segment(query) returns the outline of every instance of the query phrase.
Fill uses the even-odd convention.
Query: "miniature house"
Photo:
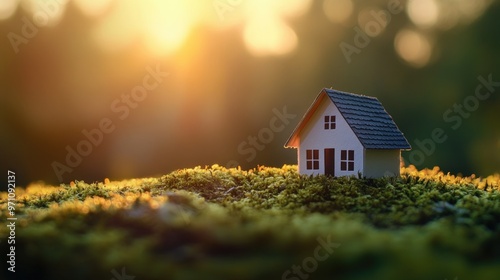
[[[284,147],[297,149],[298,169],[300,174],[313,175],[324,174],[334,176],[348,176],[360,174],[364,177],[373,178],[387,176],[400,176],[400,156],[401,150],[409,150],[411,147],[402,133],[377,98],[324,88],[319,94],[287,141]]]

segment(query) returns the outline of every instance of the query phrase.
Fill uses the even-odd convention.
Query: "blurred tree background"
[[[413,146],[413,151],[403,153],[406,163],[413,163],[419,168],[438,166],[446,172],[483,175],[499,172],[500,160],[500,87],[493,83],[490,96],[485,85],[480,91],[483,101],[475,95],[480,79],[500,81],[500,3],[492,0],[383,0],[371,1],[349,0],[186,0],[182,1],[86,0],[1,0],[0,5],[0,86],[0,169],[16,171],[19,185],[39,180],[55,184],[75,180],[96,181],[158,175],[180,168],[215,164],[251,168],[257,165],[279,166],[296,162],[295,150],[283,149],[284,142],[321,89],[326,87],[378,97]],[[126,99],[154,68],[162,72],[161,83],[136,100]],[[284,110],[295,117],[263,141],[258,137],[277,113]],[[103,119],[110,121],[114,129],[91,141],[81,131],[96,132]],[[443,130],[447,140],[436,142],[430,140],[436,128]]]

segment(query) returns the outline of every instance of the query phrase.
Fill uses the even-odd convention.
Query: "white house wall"
[[[335,176],[343,176],[356,175],[360,172],[363,173],[363,156],[364,148],[336,107],[327,96],[324,97],[314,114],[306,125],[302,130],[299,136],[298,161],[300,174],[312,175],[325,174],[324,157],[324,148],[335,148],[335,159],[334,170]],[[354,150],[355,161],[354,164],[354,171],[341,171],[340,166],[341,150]],[[319,149],[319,170],[306,170],[306,149]],[[324,130],[324,115],[336,115],[336,129]]]
[[[397,150],[365,150],[365,160],[364,164],[365,170],[364,176],[374,178],[386,176],[400,176],[400,149]]]

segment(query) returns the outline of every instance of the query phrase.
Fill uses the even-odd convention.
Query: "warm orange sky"
[[[146,49],[151,55],[159,56],[170,55],[182,48],[190,34],[198,25],[206,25],[222,29],[236,26],[241,29],[241,37],[248,51],[254,56],[285,55],[295,50],[301,42],[289,21],[307,12],[312,4],[312,0],[255,0],[251,1],[235,0],[216,0],[210,1],[188,0],[179,1],[169,0],[119,0],[1,0],[0,5],[0,20],[6,20],[20,7],[33,15],[33,22],[49,27],[57,24],[62,17],[67,4],[71,1],[88,17],[97,18],[92,34],[94,43],[104,50],[112,52],[128,46],[138,40],[143,41]],[[490,0],[454,0],[450,1],[428,0],[415,0],[401,1],[387,1],[387,9],[392,5],[401,5],[415,26],[404,26],[394,39],[394,47],[397,54],[411,65],[419,67],[427,64],[432,52],[434,29],[443,30],[449,29],[461,23],[467,23],[480,16],[490,3]],[[369,7],[358,13],[356,19],[354,14],[355,2],[351,0],[323,0],[322,5],[324,13],[332,22],[352,24],[352,20],[362,27],[372,18]],[[381,29],[386,27],[383,23]]]

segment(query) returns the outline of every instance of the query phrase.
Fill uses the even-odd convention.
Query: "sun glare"
[[[248,49],[254,56],[277,55],[284,55],[294,50],[297,44],[297,37],[295,33],[291,28],[281,21],[273,18],[268,18],[267,20],[259,19],[251,21],[246,25],[244,32],[244,40]]]
[[[170,54],[178,50],[183,44],[194,26],[200,18],[195,0],[175,1],[171,0],[167,1],[145,0],[139,6],[135,0],[122,0],[111,8],[111,10],[96,28],[94,36],[99,45],[109,51],[113,51],[125,47],[131,43],[137,38],[142,38],[144,45],[150,54],[157,56],[161,56]]]
[[[151,1],[147,2],[144,16],[145,22],[144,26],[146,38],[147,49],[157,55],[163,55],[171,53],[175,51],[181,47],[196,22],[198,18],[197,14],[198,8],[195,1]]]
[[[94,29],[92,34],[95,41],[102,50],[112,52],[125,48],[132,43],[134,39],[138,37],[138,33],[140,29],[140,19],[136,11],[136,6],[133,0],[122,0],[119,4],[113,5],[110,12],[103,18],[99,22]]]

